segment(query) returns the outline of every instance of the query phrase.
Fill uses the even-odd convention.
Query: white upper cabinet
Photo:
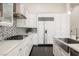
[[[13,4],[11,3],[1,3],[0,6],[1,7],[0,10],[0,26],[12,26],[13,24]]]

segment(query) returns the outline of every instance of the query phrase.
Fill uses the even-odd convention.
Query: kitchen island
[[[0,55],[5,56],[29,56],[31,49],[33,45],[32,42],[31,35],[28,35],[30,36],[23,38],[25,39],[19,40],[4,40],[0,41]]]
[[[57,56],[72,56],[71,53],[72,53],[71,50],[73,50],[77,52],[77,53],[76,57],[78,55],[79,57],[78,53],[79,55],[79,42],[78,44],[79,41],[72,40],[67,42],[67,40],[64,41],[64,38],[54,38],[53,51],[54,55]],[[76,55],[74,54],[73,54],[74,56]]]

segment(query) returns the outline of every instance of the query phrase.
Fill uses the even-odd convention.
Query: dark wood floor
[[[30,54],[30,56],[53,56],[53,45],[44,45],[46,46],[42,45],[38,45],[40,46],[33,46],[33,48]]]

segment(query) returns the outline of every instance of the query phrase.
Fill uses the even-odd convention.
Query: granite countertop
[[[0,41],[0,55],[5,55],[9,53],[10,51],[16,47],[18,46],[16,45],[18,45],[23,41],[21,40],[2,40],[4,41]]]
[[[78,43],[76,44],[68,44],[63,41],[58,39],[57,37],[56,39],[66,45],[75,50],[79,52],[79,44]]]
[[[63,43],[63,44],[68,45],[68,44],[61,40],[58,39],[60,38],[54,38],[57,40]]]
[[[6,55],[14,49],[19,45],[24,42],[28,43],[27,42],[29,41],[27,41],[30,37],[32,35],[28,35],[30,36],[23,38],[23,40],[1,40],[0,43],[0,55]],[[26,33],[25,35],[27,35]]]

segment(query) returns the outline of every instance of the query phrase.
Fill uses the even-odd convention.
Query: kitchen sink
[[[65,42],[66,43],[71,44],[75,44],[79,43],[79,41],[74,40],[70,38],[58,38],[61,40]]]
[[[69,53],[69,46],[68,46],[62,42],[68,43],[66,44],[78,44],[79,42],[79,41],[74,40],[70,38],[58,38],[59,40],[54,40],[55,43],[65,51],[68,53]],[[63,41],[63,42],[58,41],[60,40]]]

